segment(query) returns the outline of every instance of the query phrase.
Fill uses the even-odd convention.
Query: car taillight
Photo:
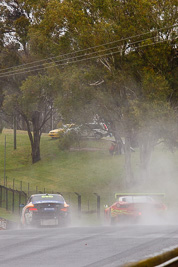
[[[29,207],[29,211],[37,211],[38,209],[33,207]]]
[[[162,208],[163,210],[167,210],[167,207],[163,204],[162,203]]]
[[[65,207],[61,209],[61,211],[65,211],[66,213],[67,209],[67,207],[66,209]]]

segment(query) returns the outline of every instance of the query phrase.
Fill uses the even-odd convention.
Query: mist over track
[[[87,267],[101,267],[99,266],[111,267],[122,266],[126,263],[139,260],[149,256],[153,256],[156,254],[172,248],[178,245],[178,225],[120,225],[118,226],[77,227],[61,228],[47,228],[15,230],[0,231],[0,266],[2,267],[19,266],[31,266],[35,267],[44,266]]]

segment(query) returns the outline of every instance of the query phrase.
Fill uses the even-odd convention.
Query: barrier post
[[[19,198],[19,215],[20,213],[21,198],[22,186],[22,181],[20,181],[20,185]]]
[[[78,215],[80,219],[81,213],[81,195],[76,192],[75,193],[78,197]]]
[[[28,182],[28,184],[28,198],[29,196],[29,192],[30,186]]]
[[[96,193],[93,194],[97,197],[97,217],[100,218],[100,196]]]
[[[13,187],[12,200],[12,211],[14,214],[14,191],[15,179],[13,179]]]
[[[2,186],[0,186],[0,207],[2,207]]]
[[[8,210],[8,188],[6,186],[6,210]]]

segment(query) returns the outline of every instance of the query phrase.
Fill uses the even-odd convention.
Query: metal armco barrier
[[[27,199],[27,194],[23,191],[16,190],[0,185],[0,207],[13,212],[19,212],[20,214],[20,204],[23,203],[21,202],[26,203]]]
[[[135,263],[129,263],[124,265],[124,267],[164,267],[169,266],[174,267],[178,266],[178,247],[164,253],[162,253],[156,256],[145,259]]]
[[[158,265],[155,267],[173,267],[178,266],[178,257],[176,257],[172,259],[163,263],[163,264]]]

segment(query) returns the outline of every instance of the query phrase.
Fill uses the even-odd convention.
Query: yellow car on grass
[[[52,139],[56,139],[61,137],[67,130],[76,125],[74,124],[66,124],[64,125],[60,128],[52,130],[49,132],[48,136],[52,138]]]

